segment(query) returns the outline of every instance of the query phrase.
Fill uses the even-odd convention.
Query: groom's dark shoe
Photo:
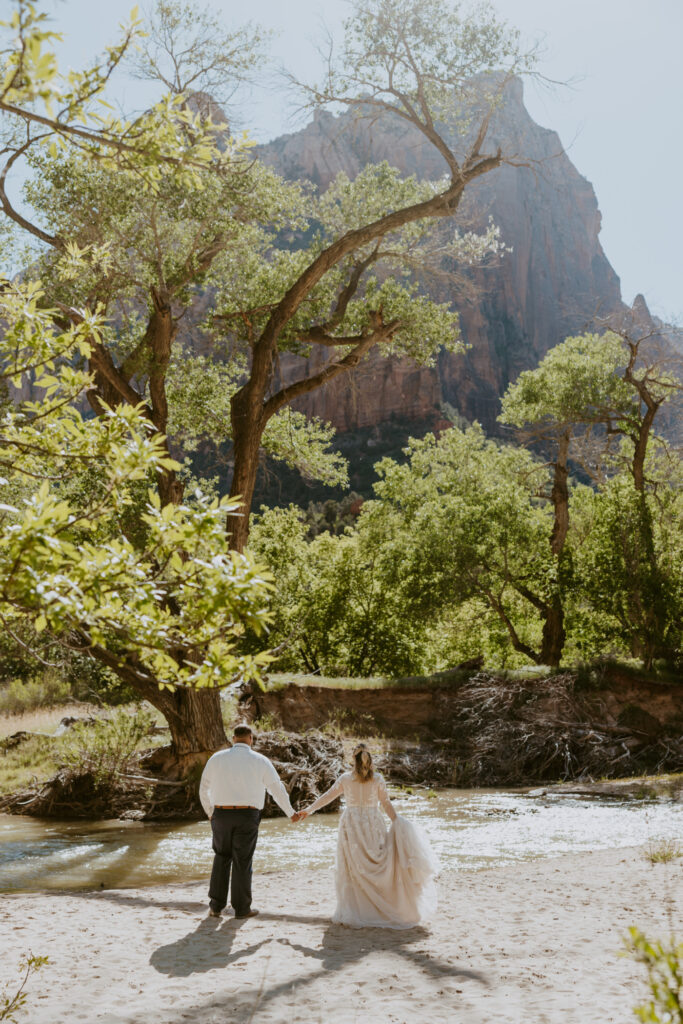
[[[235,917],[237,919],[244,919],[256,916],[260,913],[258,909],[252,909],[244,914],[236,914]]]
[[[216,903],[212,900],[209,905],[209,916],[217,918],[221,916],[222,910]]]

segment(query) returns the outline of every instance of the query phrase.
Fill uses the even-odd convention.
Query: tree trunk
[[[557,592],[548,604],[544,620],[540,658],[541,664],[556,667],[560,665],[566,634],[564,626],[564,611],[561,596]]]
[[[222,718],[219,690],[189,690],[159,690],[151,701],[164,716],[169,726],[171,734],[172,774],[184,776],[198,765],[203,765],[211,754],[228,745]]]
[[[569,521],[568,460],[570,438],[570,434],[567,430],[559,439],[557,455],[554,468],[554,476],[551,497],[554,513],[554,520],[550,543],[552,553],[557,556],[561,554],[568,533]]]
[[[248,435],[233,446],[235,463],[230,496],[239,498],[240,507],[238,511],[228,516],[227,526],[230,549],[239,552],[244,551],[249,537],[249,520],[259,463],[260,438]]]
[[[240,511],[227,517],[227,527],[230,548],[241,553],[246,546],[249,535],[249,520],[259,465],[260,446],[264,428],[263,401],[265,390],[266,369],[259,372],[254,362],[251,381],[237,392],[231,400],[231,422],[233,438],[234,471],[229,495],[240,499]]]
[[[171,745],[163,764],[163,770],[177,777],[183,777],[199,764],[203,765],[212,753],[228,744],[223,723],[219,691],[211,689],[178,689],[173,691],[161,688],[146,672],[143,665],[136,662],[134,654],[122,659],[104,647],[92,645],[88,636],[83,634],[83,650],[88,652],[97,660],[108,667],[121,679],[132,687],[164,716],[171,734]]]
[[[554,667],[559,666],[566,637],[562,596],[559,589],[562,554],[568,533],[569,522],[568,460],[570,441],[570,431],[566,430],[559,440],[551,496],[554,514],[553,525],[550,541],[551,550],[556,559],[557,575],[556,590],[548,602],[545,610],[540,657],[541,663]]]
[[[173,342],[177,329],[172,313],[171,298],[165,289],[152,287],[151,292],[154,310],[150,318],[145,336],[149,351],[148,359],[149,391],[151,406],[151,418],[159,434],[166,437],[168,428],[168,403],[166,393],[166,380]],[[157,482],[161,505],[178,504],[182,501],[183,487],[174,470],[167,469],[159,473]]]
[[[643,495],[645,488],[645,472],[644,467],[651,430],[659,406],[648,396],[649,402],[637,436],[634,440],[634,449],[632,465],[632,474],[636,491]]]

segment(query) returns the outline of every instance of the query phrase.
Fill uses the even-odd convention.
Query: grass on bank
[[[472,670],[451,669],[424,676],[411,676],[396,678],[379,676],[361,677],[331,677],[315,674],[270,672],[264,680],[265,691],[277,691],[291,684],[301,687],[319,687],[335,689],[357,690],[370,689],[426,689],[464,682],[473,675]],[[535,675],[540,674],[533,670]]]
[[[102,714],[102,709],[98,706],[79,703],[70,703],[62,705],[42,707],[13,714],[0,714],[0,742],[5,738],[21,731],[51,735],[57,730],[61,721],[64,717],[82,717],[94,714]]]
[[[9,750],[0,750],[0,796],[22,790],[34,780],[44,781],[56,773],[59,757],[59,742],[50,736],[35,736],[28,739]]]
[[[116,737],[119,716],[139,716],[142,711],[154,727],[163,731],[141,736],[134,745],[139,750],[160,746],[170,741],[166,724],[160,712],[144,702],[114,708],[77,703],[27,710],[19,714],[0,714],[0,796],[21,790],[34,781],[39,782],[46,781],[65,764],[74,764],[79,758],[84,765],[101,755],[103,746],[112,748],[104,752],[108,763],[116,759],[116,751],[126,746],[127,738],[121,735]],[[63,717],[109,721],[109,727],[102,736],[90,738],[91,729],[87,726],[77,726],[75,735],[72,729],[55,736]],[[225,728],[230,729],[236,720],[238,700],[230,695],[220,702]],[[7,739],[20,731],[32,734],[15,745],[7,746]]]
[[[132,719],[139,717],[140,705],[131,705],[124,708],[103,708],[90,705],[72,704],[25,712],[24,714],[0,717],[0,796],[21,790],[33,782],[43,782],[55,774],[61,766],[92,760],[93,748],[125,746],[126,737],[122,737],[120,727],[116,724],[121,716]],[[82,725],[56,734],[61,721],[65,716],[87,719],[94,719],[105,727]],[[160,736],[143,735],[136,739],[135,746],[139,749],[146,749],[165,742],[163,732]],[[161,716],[147,705],[144,713],[148,720],[162,725]],[[30,735],[13,745],[10,737],[22,731]]]
[[[614,684],[614,676],[625,677],[634,681],[666,684],[683,682],[681,674],[659,667],[646,672],[635,663],[607,659],[591,664],[568,666],[557,668],[541,665],[529,665],[518,669],[484,668],[487,673],[503,680],[518,681],[531,681],[564,674],[570,672],[576,675],[576,689],[604,689]],[[357,677],[340,676],[334,677],[314,673],[270,672],[264,682],[265,691],[277,691],[291,684],[301,687],[317,687],[354,690],[371,689],[425,689],[460,684],[471,678],[477,671],[470,668],[452,668],[426,675],[417,675],[393,678],[383,676]]]

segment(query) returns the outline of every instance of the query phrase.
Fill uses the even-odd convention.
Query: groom
[[[252,749],[254,735],[250,726],[242,724],[234,728],[232,748],[215,752],[207,762],[201,779],[199,797],[212,826],[214,858],[209,890],[209,915],[218,918],[226,904],[231,873],[230,895],[236,918],[241,919],[257,916],[258,910],[251,908],[252,861],[258,836],[258,830],[267,789],[290,820],[298,821],[300,817],[292,808],[287,792],[270,760]]]

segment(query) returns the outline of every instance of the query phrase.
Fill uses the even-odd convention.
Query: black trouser
[[[221,911],[226,905],[230,880],[231,904],[237,916],[244,916],[251,908],[252,895],[251,891],[252,861],[257,841],[261,811],[254,808],[231,810],[215,808],[211,821],[213,836],[214,859],[210,882],[209,893],[211,910]]]

